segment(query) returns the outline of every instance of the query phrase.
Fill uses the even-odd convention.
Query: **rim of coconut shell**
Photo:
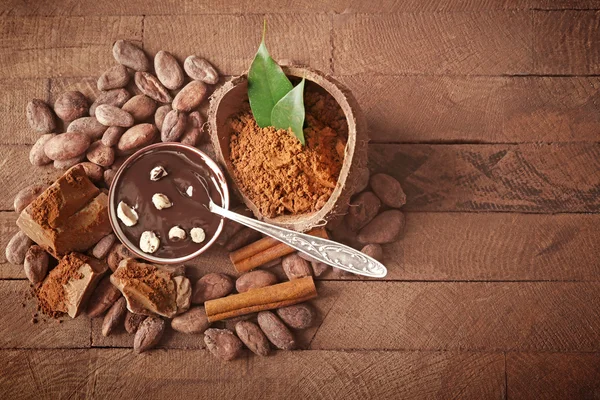
[[[298,231],[306,231],[324,224],[335,217],[346,213],[352,195],[356,192],[361,170],[366,168],[368,136],[366,121],[357,101],[348,89],[336,80],[319,71],[303,66],[281,66],[288,77],[303,78],[319,86],[332,96],[340,106],[348,124],[348,137],[345,149],[345,155],[336,186],[324,206],[317,211],[294,215],[285,215],[272,218],[263,215],[255,204],[239,189],[240,185],[234,174],[229,156],[230,152],[229,141],[231,130],[229,119],[240,111],[240,105],[247,100],[247,74],[232,78],[211,95],[208,116],[209,133],[217,161],[224,169],[229,179],[233,184],[232,188],[259,220]]]

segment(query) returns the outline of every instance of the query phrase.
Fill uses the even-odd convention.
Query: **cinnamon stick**
[[[266,237],[230,253],[230,258],[235,268],[239,272],[245,272],[278,258],[292,253],[297,250],[271,237]],[[328,238],[327,231],[323,228],[316,228],[306,233],[316,237]]]
[[[315,285],[312,277],[307,277],[274,285],[251,290],[247,292],[207,301],[204,304],[207,317],[209,322],[217,321],[261,311],[274,309],[303,302],[317,296]]]

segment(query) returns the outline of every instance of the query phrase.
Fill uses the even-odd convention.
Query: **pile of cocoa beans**
[[[198,110],[219,80],[219,75],[214,67],[206,60],[195,55],[186,58],[182,67],[176,58],[166,51],[159,51],[152,62],[142,49],[130,42],[119,40],[113,45],[113,55],[117,63],[102,74],[96,83],[100,94],[92,101],[78,91],[68,91],[59,95],[52,107],[40,99],[33,99],[27,106],[26,113],[30,127],[41,135],[30,150],[30,162],[37,167],[52,163],[56,169],[67,169],[82,162],[91,179],[98,182],[103,180],[108,187],[120,163],[120,156],[126,156],[156,141],[171,142],[176,141],[193,146],[197,146],[203,134],[205,118]]]
[[[235,292],[240,293],[278,283],[278,277],[270,271],[256,270],[240,275],[235,281],[230,276],[220,273],[208,273],[194,283],[191,293],[191,308],[170,320],[172,330],[186,334],[204,334],[204,341],[211,354],[224,361],[229,361],[239,357],[245,348],[260,356],[267,356],[271,351],[271,346],[283,350],[291,350],[296,348],[297,344],[293,331],[307,328],[313,325],[316,319],[316,312],[313,306],[308,302],[280,308],[274,311],[264,311],[215,323],[215,328],[209,323],[203,306],[205,301],[224,297]],[[135,314],[127,310],[125,299],[115,286],[111,284],[109,277],[105,277],[98,285],[89,302],[87,315],[92,318],[104,316],[101,333],[106,336],[123,329],[130,334],[134,334],[134,350],[139,353],[149,350],[158,344],[167,328],[169,320],[154,316]],[[121,245],[117,245],[112,254],[119,254],[117,258],[129,256]]]
[[[109,187],[118,167],[126,156],[152,143],[175,141],[194,146],[198,145],[202,137],[205,119],[198,109],[205,101],[219,79],[216,69],[206,60],[195,55],[186,58],[182,67],[175,57],[166,51],[159,51],[152,62],[142,49],[128,41],[119,40],[114,43],[112,51],[117,64],[101,74],[97,82],[99,95],[92,101],[78,91],[68,91],[60,94],[52,106],[39,99],[30,100],[26,108],[26,117],[31,128],[41,135],[30,150],[29,159],[33,166],[42,166],[52,163],[55,168],[65,170],[79,164],[83,166],[89,178],[100,187]],[[7,260],[13,264],[23,264],[27,278],[34,284],[41,282],[47,274],[51,257],[22,233],[18,232],[10,241],[6,249]],[[14,209],[18,214],[46,189],[48,185],[33,185],[23,189],[15,196]],[[101,247],[107,252],[115,241],[114,237],[103,239]]]

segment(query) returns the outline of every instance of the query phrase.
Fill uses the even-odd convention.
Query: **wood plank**
[[[405,145],[375,144],[370,146],[370,166],[373,172],[387,172],[400,180],[407,195],[408,201],[405,209],[411,211],[507,211],[546,213],[571,212],[598,212],[600,208],[598,193],[600,186],[600,145],[578,143],[561,144],[481,145]],[[5,145],[0,147],[0,184],[4,189],[0,195],[0,210],[11,210],[15,194],[28,184],[50,182],[61,174],[52,167],[33,167],[28,160],[29,145]]]
[[[5,78],[43,78],[61,76],[96,76],[115,63],[111,50],[112,43],[117,39],[142,40],[142,16],[134,17],[45,17],[36,18],[18,17],[0,17],[0,74]]]
[[[506,358],[506,370],[507,376],[508,398],[513,399],[590,399],[597,398],[600,391],[600,354],[596,353],[507,353]]]
[[[532,70],[531,44],[532,22],[529,12],[497,11],[499,12],[414,13],[390,14],[382,16],[343,14],[333,16],[333,48],[334,72],[342,76],[360,73],[383,74],[442,74],[461,75],[476,74],[480,75],[523,74]]]
[[[533,14],[534,22],[534,38],[533,45],[535,73],[542,74],[564,74],[568,75],[575,74],[583,75],[592,74],[600,74],[600,11],[569,11],[553,12],[540,11]]]
[[[28,281],[0,281],[0,348],[85,348],[90,347],[90,321],[87,317],[82,316],[59,323],[55,320],[46,318],[40,315],[36,324],[32,320],[35,314],[37,305],[36,301],[32,296],[31,289]]]
[[[407,203],[404,209],[414,211],[508,211],[550,213],[567,212],[598,212],[600,208],[600,146],[596,144],[573,144],[477,145],[390,145],[376,144],[369,147],[369,160],[372,171],[386,172],[399,179],[407,196]]]
[[[386,280],[421,281],[516,281],[540,280],[549,281],[597,281],[600,274],[600,248],[596,245],[600,239],[600,215],[578,214],[545,215],[539,214],[482,213],[407,213],[405,235],[400,241],[384,246],[384,263],[388,269]],[[228,257],[228,253],[219,247],[215,247],[187,264],[186,274],[193,282],[206,273],[219,272],[237,276]],[[14,213],[4,212],[0,214],[0,249],[4,249],[8,241],[17,230]],[[24,279],[23,267],[7,264],[3,251],[0,255],[0,279]],[[269,269],[278,275],[281,281],[287,280],[280,266]],[[340,278],[331,272],[318,279],[335,280]],[[343,280],[362,280],[360,276],[351,276]]]
[[[457,77],[435,76],[391,76],[363,74],[338,77],[355,95],[368,120],[369,131],[372,142],[437,142],[506,143],[539,142],[597,142],[600,129],[600,115],[597,111],[600,100],[600,77]]]
[[[283,3],[277,0],[263,1],[246,1],[228,2],[210,1],[196,2],[192,0],[172,0],[160,2],[152,2],[141,0],[134,0],[126,2],[114,0],[107,0],[100,3],[89,0],[61,0],[49,2],[41,2],[33,0],[6,0],[0,8],[0,15],[55,16],[128,15],[187,15],[210,14],[249,14],[268,13],[272,14],[321,13],[364,13],[381,14],[405,12],[487,11],[494,10],[559,9],[600,9],[599,0],[530,0],[526,1],[508,0],[462,0],[449,2],[442,0],[388,0],[373,2],[368,2],[357,0],[327,0],[318,2],[303,0]]]
[[[368,349],[509,351],[576,351],[587,352],[600,350],[600,283],[547,282],[527,283],[410,283],[388,282],[320,282],[317,288],[321,296],[333,296],[336,300],[310,345],[312,349]]]
[[[210,23],[202,18],[187,16],[147,16],[144,21],[144,48],[152,55],[163,49],[170,51],[181,61],[191,54],[195,54],[205,57],[215,65],[221,74],[230,75],[242,74],[248,69],[260,42],[264,15],[216,15],[209,17]],[[270,53],[276,60],[288,59],[307,64],[324,72],[330,72],[330,20],[328,15],[273,15],[268,18],[269,29],[267,43]]]
[[[600,275],[600,248],[597,244],[600,240],[600,215],[555,215],[488,213],[407,213],[405,235],[399,242],[384,246],[384,262],[389,272],[386,279],[403,280],[570,280],[598,281]]]
[[[3,123],[0,129],[0,144],[24,144],[33,143],[39,138],[39,134],[31,129],[27,121],[26,114],[26,107],[28,102],[34,98],[48,101],[48,93],[49,83],[48,79],[1,79],[0,84],[3,89],[0,93],[0,118]]]
[[[279,352],[273,356],[264,358],[253,356],[229,363],[223,363],[213,358],[206,350],[188,350],[154,351],[138,357],[128,350],[96,349],[89,350],[1,351],[0,356],[5,360],[0,367],[0,396],[14,399],[29,398],[55,398],[68,396],[91,398],[171,398],[175,393],[178,398],[196,398],[200,392],[203,398],[259,398],[270,399],[293,398],[313,399],[336,398],[344,399],[393,398],[413,399],[426,398],[503,399],[505,394],[504,381],[504,358],[502,354],[442,352],[345,352],[309,351]]]

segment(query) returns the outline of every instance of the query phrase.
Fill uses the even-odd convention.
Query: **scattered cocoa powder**
[[[67,312],[66,297],[66,293],[64,287],[69,281],[83,278],[82,274],[78,271],[82,264],[86,262],[87,256],[79,255],[72,252],[61,259],[58,265],[49,273],[47,277],[35,290],[38,301],[38,310],[51,317],[58,318]]]
[[[240,188],[244,193],[259,209],[262,214],[271,217],[286,214],[299,214],[319,210],[327,201],[336,185],[343,160],[348,127],[342,109],[330,95],[312,89],[307,91],[305,95],[306,123],[304,130],[306,146],[302,145],[290,131],[278,130],[273,127],[260,128],[254,119],[247,102],[244,110],[231,120],[232,134],[230,141],[230,156],[234,173],[240,184]]]

